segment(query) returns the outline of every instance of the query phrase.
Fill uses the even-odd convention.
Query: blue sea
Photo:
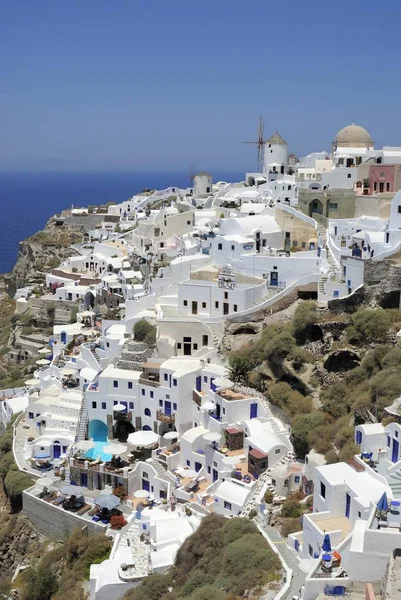
[[[145,188],[162,189],[169,186],[186,187],[190,184],[185,170],[178,172],[144,170],[146,171],[118,172],[0,172],[0,205],[2,211],[0,221],[0,273],[7,273],[13,268],[17,256],[19,242],[43,228],[48,218],[54,214],[72,206],[86,206],[90,204],[101,204],[113,201],[119,203]],[[214,180],[237,181],[244,177],[244,173],[236,172],[210,171]]]

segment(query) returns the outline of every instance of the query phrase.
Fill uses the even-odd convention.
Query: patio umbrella
[[[50,458],[50,455],[48,451],[41,451],[34,455],[35,460],[36,459],[39,459]]]
[[[48,354],[52,352],[52,350],[50,348],[44,347],[38,350],[39,355],[40,354]]]
[[[32,378],[27,380],[23,383],[28,386],[40,385],[40,380],[38,379]]]
[[[388,511],[388,501],[387,496],[385,491],[377,503],[377,509],[381,511]]]
[[[202,436],[204,440],[212,442],[218,442],[221,440],[222,436],[222,435],[216,432],[208,432]]]
[[[127,448],[125,445],[118,443],[111,443],[103,447],[103,451],[107,453],[107,454],[118,455],[124,454],[127,450]]]
[[[218,388],[223,389],[228,389],[233,387],[234,385],[234,383],[230,380],[226,378],[217,378],[213,380],[214,385]]]
[[[103,494],[94,499],[94,503],[102,508],[105,508],[111,510],[119,505],[120,505],[120,500],[119,498],[112,494]]]
[[[181,476],[191,478],[195,477],[197,474],[197,472],[195,470],[191,469],[185,469],[181,467],[180,466],[177,470],[180,474]]]
[[[170,440],[178,438],[179,435],[178,432],[174,431],[169,431],[163,435],[163,438],[167,440]]]
[[[238,457],[232,456],[226,456],[222,461],[223,464],[228,465],[234,466],[238,464],[239,464],[240,461]]]
[[[54,484],[54,482],[51,478],[47,477],[41,477],[43,478],[39,478],[36,482],[36,485],[40,487],[48,487]]]
[[[149,494],[149,492],[141,489],[142,490],[138,490],[134,493],[134,497],[137,498],[148,498]]]
[[[63,367],[61,370],[62,375],[66,376],[70,375],[74,375],[76,374],[76,370],[72,368],[68,367]]]
[[[69,495],[69,496],[73,495],[77,496],[81,495],[84,491],[82,487],[73,485],[64,485],[60,490],[62,494]]]
[[[150,430],[141,430],[133,433],[129,434],[127,441],[130,445],[137,447],[145,447],[150,446],[158,442],[159,438],[157,434]]]
[[[113,406],[113,408],[114,411],[118,411],[119,412],[127,410],[127,407],[124,405],[120,403],[117,404]]]
[[[212,411],[216,409],[216,405],[212,402],[211,401],[207,401],[202,404],[201,409],[202,410],[208,411]]]
[[[95,447],[95,442],[91,440],[82,440],[78,442],[77,442],[75,446],[77,449],[83,452],[85,452]]]
[[[324,538],[322,548],[323,552],[331,552],[331,542],[330,537],[327,533]]]
[[[37,360],[36,363],[38,365],[46,365],[50,364],[51,361],[42,358],[42,359]]]

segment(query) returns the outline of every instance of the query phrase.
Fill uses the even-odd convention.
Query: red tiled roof
[[[266,458],[268,455],[254,448],[248,453],[254,458],[259,459]]]
[[[228,427],[230,428],[226,428],[227,433],[232,434],[243,433],[243,431],[234,427]]]

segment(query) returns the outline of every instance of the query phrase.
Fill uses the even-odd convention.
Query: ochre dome
[[[343,147],[369,147],[373,146],[373,141],[370,135],[367,130],[360,126],[355,124],[352,124],[345,127],[338,132],[335,138],[334,142],[336,146]]]

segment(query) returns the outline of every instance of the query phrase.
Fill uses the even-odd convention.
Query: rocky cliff
[[[56,267],[64,260],[68,257],[77,253],[70,246],[71,244],[83,242],[83,231],[65,224],[60,225],[52,216],[47,223],[43,230],[26,239],[20,243],[18,255],[16,263],[11,273],[5,277],[10,295],[14,295],[16,289],[24,286],[30,283],[38,283],[42,282],[47,272]]]

